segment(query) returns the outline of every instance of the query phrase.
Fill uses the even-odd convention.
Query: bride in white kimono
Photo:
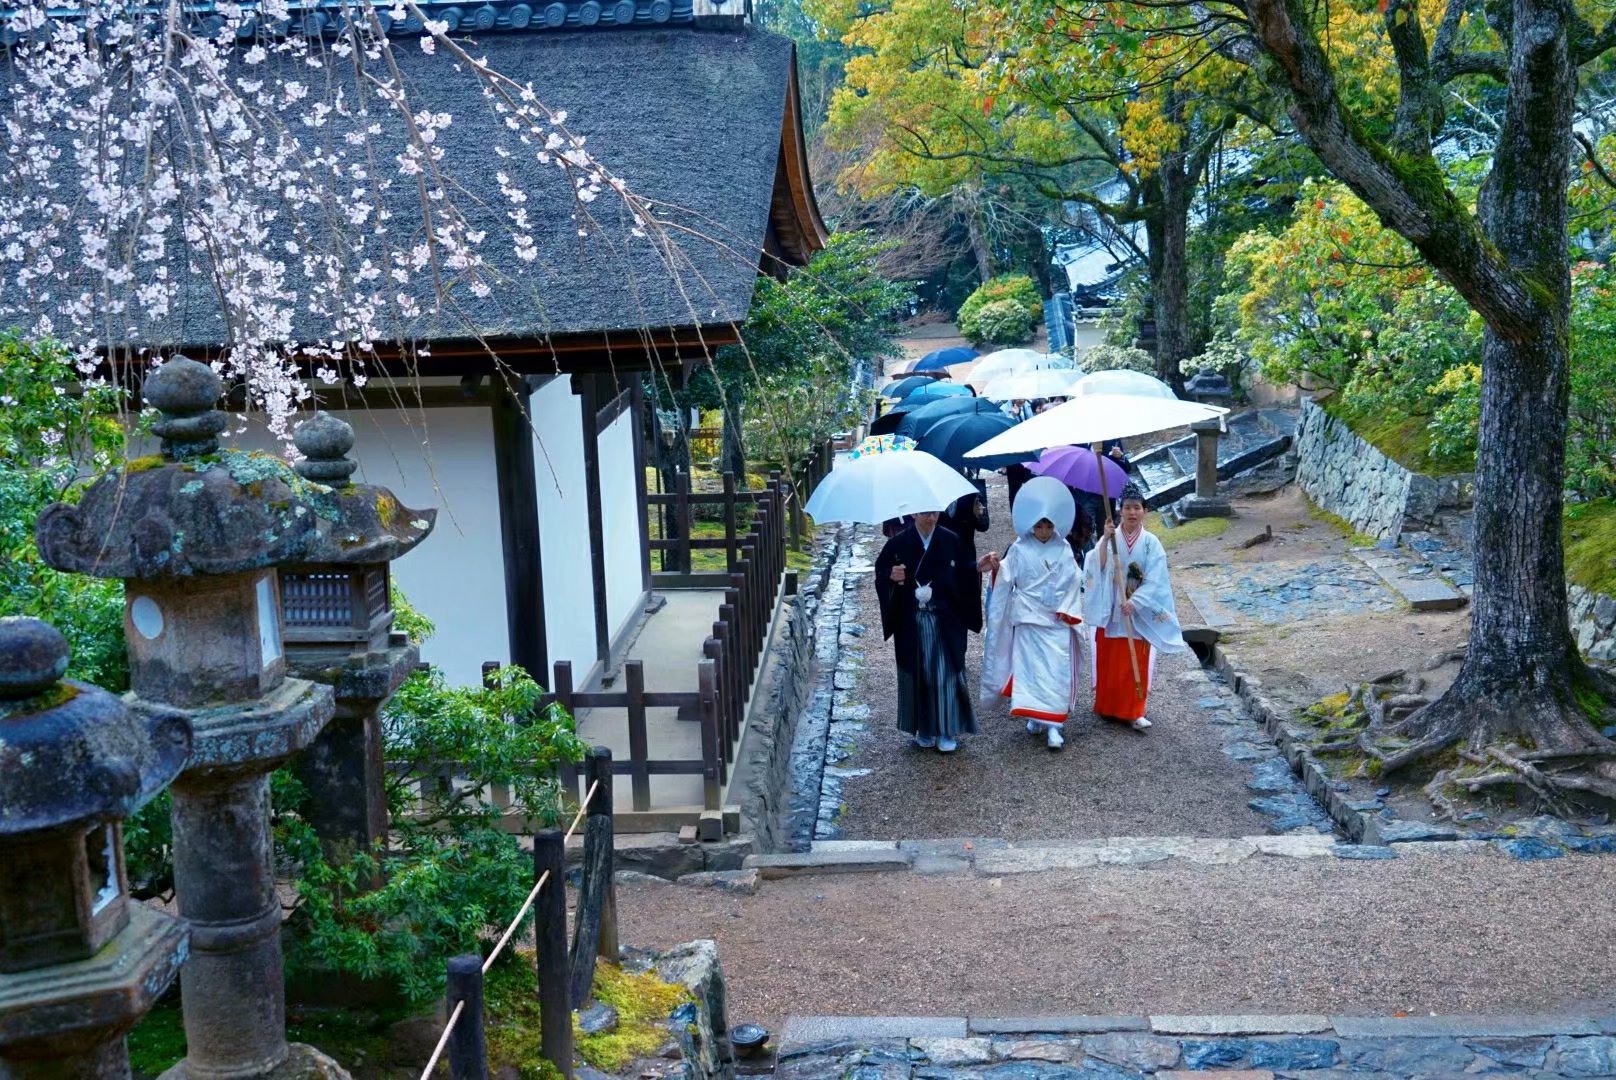
[[[1002,695],[1011,698],[1011,715],[1024,718],[1029,734],[1044,734],[1050,750],[1059,750],[1065,745],[1061,727],[1071,712],[1077,696],[1078,640],[1075,628],[1081,612],[1081,579],[1067,538],[1076,510],[1069,488],[1052,477],[1036,477],[1022,485],[1011,514],[1018,537],[1000,560],[989,556],[988,567],[994,570],[986,617],[981,697],[984,704]]]

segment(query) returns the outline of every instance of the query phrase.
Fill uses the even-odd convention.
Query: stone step
[[[1468,602],[1465,596],[1436,573],[1427,573],[1417,576],[1409,575],[1408,570],[1410,565],[1406,559],[1393,552],[1377,549],[1372,551],[1354,552],[1355,557],[1374,572],[1390,588],[1407,602],[1415,611],[1452,611],[1463,607]]]

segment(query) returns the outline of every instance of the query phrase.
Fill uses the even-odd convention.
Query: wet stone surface
[[[1234,1073],[1251,1078],[1402,1078],[1480,1075],[1527,1075],[1539,1077],[1587,1077],[1616,1075],[1616,1037],[1596,1036],[1343,1038],[1337,1035],[1295,1036],[1168,1037],[1138,1031],[1113,1031],[1079,1037],[1030,1033],[987,1037],[832,1042],[814,1046],[785,1048],[776,1075],[787,1080],[882,1078],[893,1080],[1131,1080],[1149,1076]]]
[[[1248,572],[1209,572],[1205,579],[1205,590],[1220,603],[1257,623],[1280,624],[1300,619],[1370,611],[1381,612],[1396,610],[1397,602],[1372,572],[1354,560],[1343,557],[1319,561],[1292,568],[1285,574],[1266,572],[1260,577]]]

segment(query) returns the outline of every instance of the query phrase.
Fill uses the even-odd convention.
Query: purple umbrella
[[[1126,472],[1110,458],[1099,457],[1088,448],[1067,446],[1047,449],[1038,461],[1028,464],[1028,469],[1036,475],[1051,476],[1072,488],[1095,494],[1102,494],[1100,468],[1104,470],[1106,492],[1113,498],[1128,481]]]

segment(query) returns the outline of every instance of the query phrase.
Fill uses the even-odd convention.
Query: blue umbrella
[[[929,382],[928,384],[905,392],[901,400],[905,406],[916,406],[951,397],[973,397],[973,391],[968,387],[946,382]]]
[[[946,416],[934,423],[919,440],[920,448],[955,468],[994,468],[1029,460],[1034,456],[1031,452],[1005,455],[984,459],[965,460],[964,454],[989,439],[1003,432],[1016,423],[1014,418],[1002,412],[982,412]]]
[[[912,392],[923,387],[933,385],[934,379],[924,376],[907,376],[884,385],[880,393],[882,397],[902,399]]]
[[[917,439],[926,433],[932,425],[947,417],[969,414],[1003,413],[998,403],[985,399],[973,397],[952,396],[915,405],[905,401],[901,410],[901,418],[892,431]]]
[[[976,359],[979,354],[974,350],[967,347],[952,347],[933,351],[922,357],[914,366],[913,370],[918,372],[942,369],[955,364],[966,363]]]

